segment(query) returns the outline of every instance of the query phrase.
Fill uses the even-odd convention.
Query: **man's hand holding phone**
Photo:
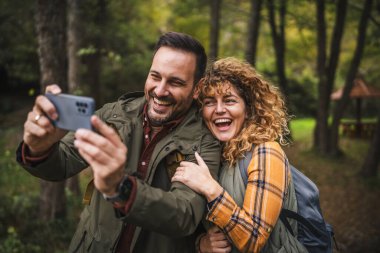
[[[55,107],[46,96],[41,95],[36,98],[33,110],[28,113],[27,119],[24,125],[24,133],[23,137],[24,143],[29,147],[30,155],[35,156],[39,156],[44,154],[57,142],[67,133],[67,131],[54,127],[50,119],[54,120],[58,119],[59,116]],[[46,92],[49,92],[53,94],[57,94],[61,93],[61,88],[57,85],[50,85],[46,87]]]
[[[41,95],[37,97],[33,109],[28,115],[27,119],[24,125],[24,143],[29,147],[30,155],[35,156],[43,155],[56,143],[65,136],[68,130],[76,130],[81,127],[75,134],[76,139],[74,143],[82,157],[90,164],[94,173],[94,182],[97,189],[101,192],[110,196],[114,194],[118,185],[125,176],[124,168],[127,157],[127,149],[114,129],[110,127],[100,120],[97,116],[93,115],[94,105],[92,101],[87,98],[63,95],[58,85],[49,85],[46,89],[47,96]],[[97,132],[90,130],[95,129]]]
[[[58,85],[49,85],[46,89],[46,94],[37,97],[33,109],[29,114],[27,120],[24,125],[24,142],[28,145],[31,155],[39,156],[49,150],[52,145],[60,140],[67,132],[67,130],[75,131],[80,128],[92,129],[90,118],[94,112],[95,106],[94,100],[92,98],[77,96],[66,94],[62,94]]]

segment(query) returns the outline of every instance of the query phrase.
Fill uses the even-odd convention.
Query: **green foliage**
[[[37,52],[37,42],[34,24],[34,1],[29,1],[15,0],[13,1],[0,1],[0,87],[0,91],[9,90],[15,90],[26,86],[29,87],[34,85],[38,88],[38,76],[39,70]],[[26,95],[28,89],[23,89],[24,94]]]
[[[104,1],[105,5],[101,6],[102,1],[87,0],[82,2],[81,19],[83,47],[77,52],[85,64],[81,69],[83,76],[99,74],[99,82],[106,101],[115,99],[122,93],[129,91],[142,90],[150,66],[154,44],[161,33],[172,30],[191,34],[200,40],[208,52],[209,48],[210,10],[210,2],[201,0],[167,0],[127,1],[123,0],[111,1]],[[0,88],[25,86],[25,94],[37,94],[39,74],[34,16],[35,6],[33,1],[0,1],[0,4],[0,71]],[[315,70],[317,51],[316,42],[317,38],[315,10],[317,4],[313,1],[287,1],[286,30],[286,72],[290,83],[291,93],[297,93],[289,98],[292,112],[301,115],[312,115],[316,104],[300,112],[301,105],[314,103],[317,96],[316,84],[318,79]],[[250,5],[250,1],[221,0],[219,44],[219,57],[234,56],[244,60],[245,55]],[[368,26],[366,45],[360,71],[370,83],[378,86],[380,75],[378,60],[380,53],[380,33],[378,17],[378,10],[373,8],[373,17]],[[357,27],[363,2],[350,3],[348,8],[341,53],[336,80],[336,88],[342,85],[356,45]],[[259,36],[256,67],[260,72],[268,74],[269,78],[275,80],[275,58],[268,18],[267,5],[262,4],[261,23]],[[327,45],[329,46],[336,13],[335,2],[326,2]],[[88,73],[86,59],[98,53],[101,59],[101,71],[97,73]],[[85,77],[80,89],[85,95],[93,84],[87,82]],[[1,105],[3,112],[13,109],[9,101],[3,101]]]
[[[39,180],[32,176],[19,166],[15,160],[15,154],[16,148],[21,137],[21,128],[10,127],[5,129],[0,126],[0,197],[0,252],[9,253],[22,253],[26,252],[37,253],[64,252],[67,248],[78,220],[79,212],[82,208],[81,199],[71,194],[67,194],[68,200],[68,218],[65,220],[58,220],[51,222],[45,222],[38,219],[39,201]]]

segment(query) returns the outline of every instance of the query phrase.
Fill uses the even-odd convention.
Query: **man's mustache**
[[[170,103],[174,103],[176,102],[175,99],[170,96],[158,96],[153,92],[155,91],[150,91],[149,94],[150,97],[155,98],[162,101]]]

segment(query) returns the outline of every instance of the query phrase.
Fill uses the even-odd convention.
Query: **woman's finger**
[[[206,168],[207,168],[207,166],[203,159],[202,158],[198,153],[199,152],[195,152],[195,156],[199,166]]]

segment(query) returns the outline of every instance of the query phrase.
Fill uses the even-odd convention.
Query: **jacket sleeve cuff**
[[[206,217],[206,219],[212,222],[216,225],[222,228],[224,228],[230,221],[233,214],[235,210],[236,205],[230,195],[224,190],[219,197],[217,197],[214,201],[213,199],[213,204],[208,213]]]
[[[45,160],[50,154],[52,150],[52,148],[49,149],[44,155],[35,157],[30,156],[29,151],[29,147],[23,142],[21,142],[16,152],[17,161],[22,164],[26,165],[31,166],[37,165]]]

